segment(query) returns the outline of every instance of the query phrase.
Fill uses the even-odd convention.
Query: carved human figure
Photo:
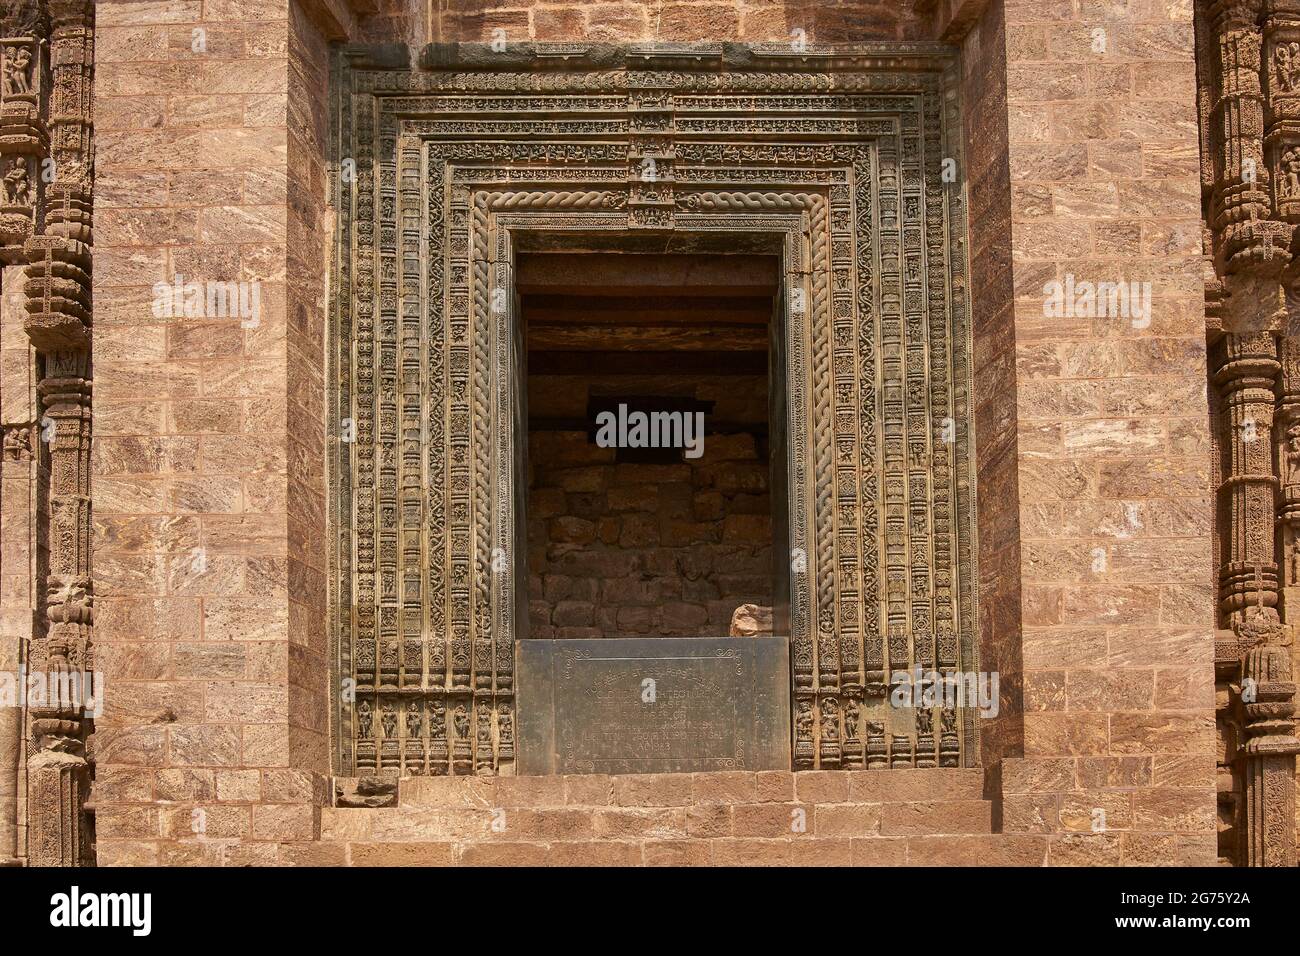
[[[1288,198],[1300,195],[1300,148],[1292,147],[1283,152],[1280,162],[1281,181],[1280,186],[1280,195]]]
[[[839,735],[839,716],[835,699],[827,697],[821,701],[821,734],[823,740],[837,740]]]
[[[806,737],[811,735],[813,723],[813,716],[811,706],[807,700],[800,700],[796,717],[796,730],[799,737]]]
[[[1290,484],[1300,483],[1300,420],[1287,427],[1286,436],[1287,445],[1285,454],[1286,456],[1287,472],[1285,483]]]
[[[381,715],[381,721],[384,737],[389,738],[396,737],[397,723],[397,716],[395,708],[391,703],[386,703],[382,706]]]
[[[3,449],[5,459],[11,461],[29,461],[32,457],[31,438],[29,430],[26,426],[15,426],[5,431]]]
[[[363,699],[357,704],[356,716],[358,728],[357,732],[360,739],[367,739],[373,737],[374,730],[373,721],[373,714],[368,700]]]
[[[508,743],[513,741],[513,726],[511,713],[507,710],[502,709],[498,714],[499,737],[502,744]]]
[[[418,738],[421,734],[422,717],[418,702],[414,701],[409,702],[406,714],[406,730],[408,738]]]
[[[944,707],[941,712],[941,732],[944,737],[956,734],[956,709]]]
[[[1300,43],[1293,42],[1277,46],[1273,58],[1275,78],[1278,92],[1287,93],[1296,92],[1300,87]]]
[[[852,740],[857,738],[858,725],[860,716],[860,709],[856,700],[850,698],[845,705],[844,717],[845,735],[847,739]]]
[[[445,721],[445,704],[441,698],[435,698],[431,704],[430,725],[430,734],[433,739],[438,740],[445,739],[446,730]]]
[[[15,157],[10,160],[3,179],[6,203],[14,205],[31,205],[30,180],[26,160],[21,157]]]
[[[928,735],[932,734],[932,725],[933,715],[930,709],[922,707],[916,711],[916,718],[918,733],[920,735]]]
[[[4,54],[2,79],[4,96],[30,93],[31,89],[31,76],[32,54],[27,46],[8,47]]]
[[[453,715],[453,721],[456,737],[462,740],[468,740],[470,731],[470,720],[468,711],[464,704],[460,704],[456,706]]]

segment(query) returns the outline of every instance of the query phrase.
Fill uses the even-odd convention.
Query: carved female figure
[[[827,740],[837,740],[839,735],[838,718],[838,712],[835,699],[827,697],[821,701],[821,723],[822,739]]]
[[[798,710],[796,717],[796,729],[799,736],[803,737],[811,734],[813,722],[813,718],[810,704],[804,700],[799,701]]]
[[[356,713],[359,739],[368,739],[373,737],[373,716],[369,702],[365,698],[358,702]]]
[[[956,735],[956,714],[954,709],[946,707],[941,710],[941,732],[943,736]]]
[[[1295,147],[1291,147],[1284,152],[1280,161],[1282,180],[1280,184],[1280,193],[1282,197],[1288,198],[1300,195],[1300,150]]]
[[[844,720],[846,738],[850,740],[856,739],[857,735],[860,712],[859,706],[855,700],[850,698],[845,705]]]
[[[1294,43],[1279,45],[1274,54],[1274,70],[1279,92],[1295,92],[1300,84],[1300,44]]]
[[[1286,456],[1287,471],[1285,483],[1289,484],[1300,483],[1300,422],[1296,422],[1288,427],[1286,434],[1287,443]]]
[[[916,715],[917,727],[919,735],[924,736],[932,734],[932,725],[933,715],[929,708],[917,708]]]

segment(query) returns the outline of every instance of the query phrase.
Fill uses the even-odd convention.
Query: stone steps
[[[941,769],[936,768],[877,771],[724,771],[703,773],[618,775],[406,777],[397,782],[399,807],[521,807],[612,806],[676,807],[701,804],[790,802],[833,803],[897,803],[936,800],[979,800],[984,798],[984,774],[981,768]]]
[[[703,865],[780,864],[901,865],[936,851],[926,843],[935,836],[967,845],[971,862],[989,857],[992,834],[992,804],[983,797],[983,771],[977,768],[880,771],[732,772],[606,776],[404,778],[398,782],[394,805],[378,807],[333,807],[322,809],[321,840],[345,847],[345,857],[354,865]]]

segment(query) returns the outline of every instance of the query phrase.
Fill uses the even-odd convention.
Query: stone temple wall
[[[743,603],[771,607],[773,586],[772,533],[766,457],[760,458],[753,433],[706,436],[701,459],[668,463],[614,462],[616,450],[594,447],[583,432],[543,432],[530,435],[530,461],[534,478],[529,493],[530,547],[530,638],[573,638],[630,636],[726,636],[735,610]]]
[[[101,864],[264,860],[277,844],[312,840],[318,830],[327,760],[322,400],[323,307],[329,234],[324,175],[329,60],[323,31],[298,4],[200,2],[98,3],[97,92],[98,173],[95,374],[99,407],[92,487],[96,519],[97,662],[115,687],[97,728],[97,858]],[[177,276],[259,283],[262,304],[256,319],[155,317],[153,285]],[[203,30],[205,53],[195,51],[196,30]],[[224,854],[222,839],[243,847]]]
[[[1193,26],[1188,3],[1160,2],[1127,4],[1008,2],[1004,7],[1013,302],[1007,350],[1014,358],[1024,724],[1023,758],[1003,762],[1004,825],[1007,830],[1058,832],[1073,825],[1081,807],[1102,808],[1109,829],[1074,841],[1079,857],[1097,863],[1160,859],[1208,860],[1214,856],[1213,585],[1208,577],[1211,520]],[[1151,317],[1057,317],[1044,314],[1045,284],[1071,275],[1094,282],[1135,278],[1152,283]]]
[[[427,4],[405,0],[377,0],[375,13],[363,17],[358,25],[362,36],[369,41],[423,42],[490,41],[502,30],[506,39],[566,42],[578,39],[605,42],[737,40],[747,42],[785,41],[791,38],[793,31],[802,30],[808,42],[850,42],[868,39],[929,39],[930,24],[910,3],[893,0],[850,0],[833,3],[816,3],[805,0],[704,0],[700,2],[619,2],[615,0],[600,2],[530,2],[526,0],[432,0]]]
[[[803,860],[773,828],[800,802],[827,806],[824,853],[846,861],[1014,862],[1059,864],[1208,863],[1215,861],[1215,587],[1210,573],[1212,514],[1193,19],[1186,0],[1018,0],[851,3],[559,3],[366,0],[103,0],[95,4],[94,448],[91,469],[95,662],[112,688],[93,740],[96,860],[101,864],[421,862],[406,843],[437,843],[423,861],[466,861],[465,844],[481,843],[479,818],[444,821],[449,803],[482,809],[480,797],[437,782],[337,806],[328,759],[324,335],[333,216],[326,196],[330,42],[558,41],[733,40],[826,42],[941,38],[961,45],[973,316],[982,666],[1002,674],[1001,716],[982,728],[982,775],[963,772],[959,806],[943,808],[921,770],[871,788],[839,781],[871,772],[787,778],[697,781],[651,781],[653,800],[627,781],[568,797],[585,784],[500,784],[522,808],[574,804],[582,813],[537,815],[516,859],[544,859],[552,842],[634,842],[623,862],[754,862]],[[1070,274],[1098,281],[1133,276],[1153,284],[1153,322],[1044,317],[1044,285]],[[155,315],[154,286],[180,275],[260,282],[263,305],[257,323]],[[6,306],[0,405],[29,386]],[[707,837],[711,849],[677,853],[607,826]],[[6,561],[31,559],[26,516],[4,526]],[[31,480],[6,462],[3,514],[42,515],[42,505],[16,509],[8,496]],[[856,848],[853,839],[908,840]]]

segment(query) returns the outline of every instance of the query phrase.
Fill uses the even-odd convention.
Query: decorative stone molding
[[[337,770],[347,776],[514,772],[514,640],[523,634],[516,609],[516,456],[513,273],[517,245],[561,242],[567,233],[772,236],[783,251],[789,405],[791,595],[792,761],[795,768],[956,766],[975,762],[974,721],[966,710],[923,713],[888,706],[889,673],[918,666],[940,672],[976,669],[969,344],[964,249],[963,196],[941,176],[944,159],[961,162],[951,50],[931,44],[867,45],[792,53],[788,46],[528,44],[497,50],[478,44],[429,46],[420,56],[421,73],[372,49],[345,52],[335,73],[341,98],[333,189],[340,218],[330,356],[332,623],[339,675],[356,695],[336,695]]]
[[[37,353],[39,439],[33,449],[29,428],[5,432],[5,458],[17,461],[34,455],[38,490],[38,591],[44,612],[23,656],[29,673],[58,674],[92,672],[91,631],[93,620],[90,567],[90,277],[92,152],[91,85],[93,66],[93,4],[86,0],[16,0],[0,18],[0,162],[4,192],[0,210],[0,264],[24,266],[25,330]],[[34,865],[80,865],[93,861],[93,829],[84,808],[91,788],[90,721],[68,700],[32,704],[28,714],[28,861]]]

